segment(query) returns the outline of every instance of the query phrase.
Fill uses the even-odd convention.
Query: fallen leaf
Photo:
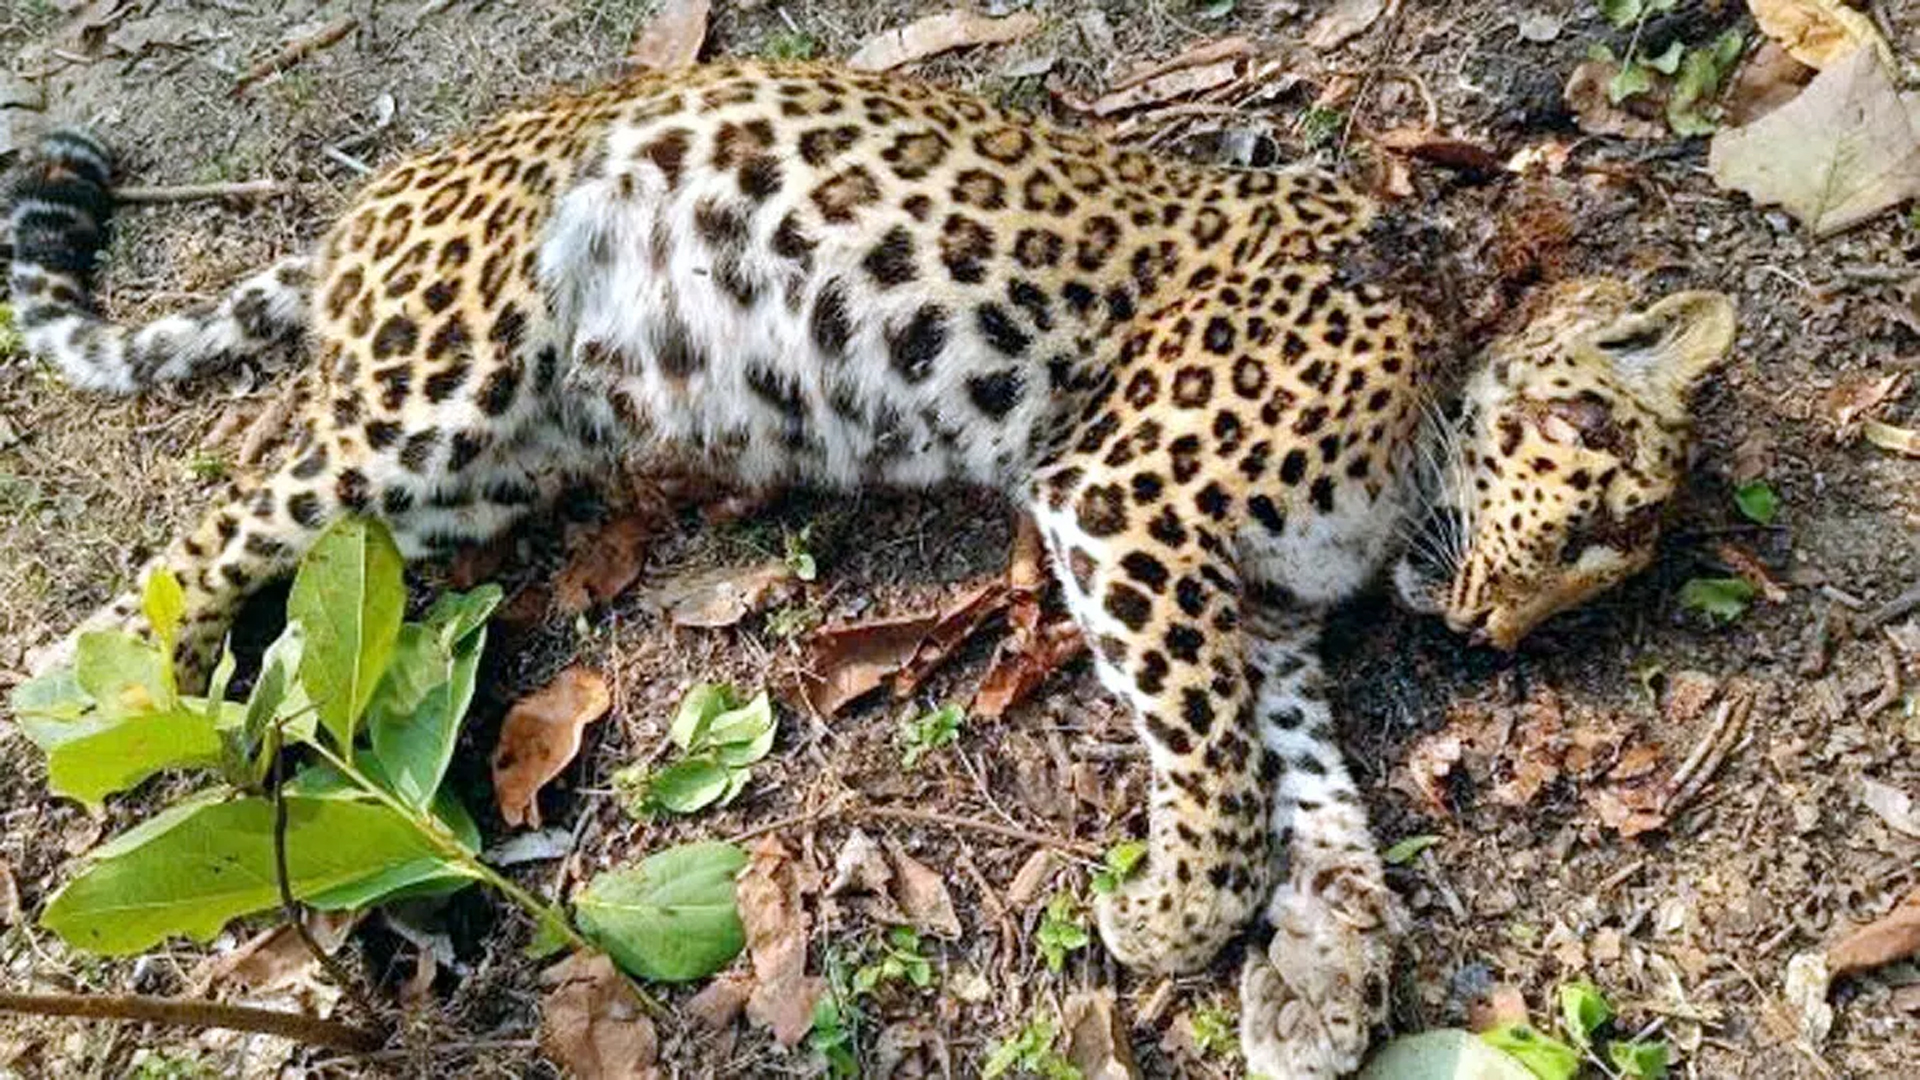
[[[1509,775],[1492,789],[1488,797],[1495,803],[1517,808],[1530,805],[1542,790],[1560,776],[1562,758],[1566,747],[1564,714],[1557,695],[1543,685],[1523,704],[1508,758]]]
[[[1859,433],[1861,423],[1883,405],[1899,397],[1905,390],[1907,373],[1898,371],[1884,376],[1860,376],[1843,380],[1823,397],[1823,402],[1835,425],[1837,443],[1850,443]]]
[[[1059,859],[1051,849],[1042,847],[1035,850],[1023,863],[1008,886],[1007,904],[1011,910],[1020,911],[1032,905],[1038,898],[1042,891],[1048,888],[1059,866]]]
[[[1504,163],[1495,153],[1473,142],[1446,136],[1426,129],[1398,128],[1374,135],[1373,141],[1388,150],[1464,172],[1490,178],[1504,169]]]
[[[693,66],[706,38],[711,4],[709,0],[666,0],[659,11],[637,36],[628,52],[627,61],[637,68],[660,71],[671,71]]]
[[[925,1077],[953,1075],[948,1047],[941,1033],[935,1029],[925,1016],[888,1024],[874,1041],[871,1070],[868,1075],[879,1077]]]
[[[1913,798],[1902,790],[1870,778],[1862,778],[1861,802],[1883,820],[1888,827],[1911,838],[1920,839],[1920,812],[1916,812]]]
[[[941,875],[909,855],[896,844],[889,842],[889,850],[896,875],[895,897],[909,924],[923,932],[951,940],[960,938],[962,930],[951,895]]]
[[[1789,1034],[1789,1038],[1796,1034],[1816,1048],[1823,1043],[1832,1025],[1834,1012],[1827,1000],[1832,977],[1828,969],[1826,957],[1818,951],[1797,953],[1788,961],[1783,982],[1783,995],[1794,1015],[1798,1031]]]
[[[1032,695],[1051,673],[1085,653],[1088,646],[1076,623],[1068,616],[1045,621],[1038,592],[1016,592],[1007,614],[1011,634],[999,644],[969,708],[969,714],[979,719],[996,719]]]
[[[1662,759],[1662,755],[1658,747],[1648,744],[1640,743],[1627,748],[1607,774],[1607,779],[1614,781],[1623,781],[1640,779],[1650,775]]]
[[[1822,70],[1864,46],[1887,51],[1887,45],[1866,13],[1846,6],[1843,0],[1746,0],[1760,30],[1781,45],[1796,61]]]
[[[1776,604],[1785,603],[1789,597],[1784,587],[1775,580],[1766,566],[1754,553],[1731,541],[1723,540],[1715,545],[1716,554],[1742,579],[1750,585],[1768,602]]]
[[[836,858],[833,873],[823,893],[827,897],[851,896],[857,898],[856,906],[870,918],[880,923],[897,924],[909,921],[895,900],[893,885],[895,870],[880,845],[865,831],[855,827]]]
[[[1749,124],[1790,101],[1799,94],[1815,72],[1813,68],[1801,63],[1777,43],[1769,40],[1765,42],[1748,57],[1734,77],[1723,100],[1727,123],[1735,127]]]
[[[1461,759],[1464,749],[1461,738],[1444,730],[1421,737],[1408,752],[1406,767],[1415,793],[1424,799],[1427,809],[1443,817],[1452,818],[1446,782],[1454,767]]]
[[[745,1010],[753,1023],[769,1028],[781,1046],[792,1047],[805,1037],[812,1025],[814,1007],[823,991],[822,979],[805,974],[809,921],[802,907],[799,881],[789,853],[777,838],[768,835],[754,845],[747,868],[740,875],[736,890],[740,915],[746,934],[754,982]]]
[[[1720,186],[1744,192],[1761,204],[1780,204],[1819,236],[1830,235],[1867,219],[1911,197],[1920,196],[1920,95],[1900,94],[1875,50],[1862,48],[1821,72],[1796,99],[1746,127],[1720,131],[1711,140],[1708,168]]]
[[[236,985],[256,991],[268,991],[298,983],[318,962],[293,926],[282,925],[259,933],[226,954],[210,958],[195,969],[191,984],[202,987]],[[364,912],[316,912],[306,913],[305,926],[317,945],[329,955],[336,953],[364,916]]]
[[[596,672],[577,665],[562,671],[546,686],[514,704],[506,716],[491,761],[493,786],[499,811],[508,826],[530,825],[537,829],[541,824],[537,801],[539,791],[571,762],[580,748],[584,728],[604,716],[612,704],[608,683]]]
[[[1311,47],[1322,51],[1334,49],[1368,29],[1387,9],[1389,0],[1338,0],[1333,6],[1316,20],[1306,33],[1305,42]]]
[[[1513,1024],[1524,1024],[1529,1022],[1528,1010],[1521,989],[1510,984],[1496,984],[1472,999],[1467,1006],[1466,1022],[1468,1030],[1476,1033]]]
[[[1920,457],[1920,429],[1893,426],[1876,419],[1869,418],[1862,423],[1862,434],[1866,440],[1881,449],[1911,457]]]
[[[739,974],[724,974],[713,979],[686,1003],[683,1012],[694,1024],[713,1032],[723,1031],[730,1027],[746,1005],[752,991],[752,980],[750,976]]]
[[[1835,978],[1889,964],[1920,952],[1920,888],[1910,893],[1886,916],[1854,930],[1826,949],[1825,958],[1829,974]]]
[[[1666,679],[1666,690],[1662,712],[1667,725],[1674,727],[1684,727],[1703,717],[1718,691],[1719,681],[1712,675],[1695,670],[1687,669],[1672,673]]]
[[[660,613],[677,627],[720,628],[736,625],[747,616],[778,603],[791,594],[799,579],[785,560],[768,560],[761,563],[737,567],[723,567],[683,576],[663,583],[649,592],[643,603]]]
[[[825,718],[892,679],[896,697],[908,695],[932,669],[986,621],[1006,608],[1009,593],[1003,582],[992,581],[969,591],[940,613],[885,619],[819,629],[807,641],[807,667],[800,680],[799,694],[815,715]]]
[[[1000,18],[987,17],[960,8],[949,12],[920,19],[906,26],[886,31],[869,40],[847,60],[847,67],[862,71],[886,71],[942,53],[960,48],[1017,41],[1033,34],[1040,28],[1040,19],[1031,12],[1022,11]]]
[[[539,1040],[542,1051],[571,1076],[586,1080],[649,1080],[658,1076],[656,1032],[633,988],[605,954],[579,951],[541,973],[541,983],[549,988],[541,1002]]]
[[[1535,1074],[1518,1060],[1490,1044],[1477,1035],[1457,1029],[1438,1029],[1392,1038],[1380,1047],[1359,1075],[1360,1080],[1536,1080]]]
[[[1244,73],[1244,62],[1254,54],[1253,43],[1242,37],[1230,37],[1202,43],[1168,60],[1144,65],[1118,78],[1112,89],[1084,106],[1084,110],[1102,117],[1183,98],[1231,83]]]
[[[553,579],[552,592],[555,605],[562,613],[570,615],[583,612],[596,603],[605,603],[619,596],[638,578],[655,524],[652,514],[627,513],[606,522],[588,534],[569,552],[567,562]]]
[[[1665,827],[1669,818],[1659,809],[1666,802],[1668,787],[1663,783],[1633,785],[1617,784],[1602,788],[1587,790],[1584,800],[1603,826],[1614,830],[1625,840]]]
[[[1112,990],[1090,991],[1072,994],[1061,1007],[1065,1041],[1065,1054],[1085,1080],[1133,1080],[1141,1075],[1133,1056],[1129,1028],[1117,1015]]]
[[[1588,135],[1613,136],[1638,140],[1664,139],[1669,131],[1666,124],[1656,117],[1641,116],[1627,107],[1628,103],[1616,104],[1609,99],[1608,86],[1619,71],[1617,65],[1601,60],[1587,60],[1575,67],[1563,91],[1563,99],[1573,114],[1580,130]]]

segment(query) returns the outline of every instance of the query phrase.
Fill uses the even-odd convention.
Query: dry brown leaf
[[[748,615],[766,609],[791,595],[799,580],[784,560],[770,560],[749,566],[723,567],[687,575],[663,583],[649,592],[643,603],[660,613],[677,627],[720,628],[736,625]]]
[[[683,1012],[695,1025],[717,1033],[728,1029],[743,1010],[752,992],[752,978],[746,974],[729,972],[714,978],[685,1004]]]
[[[999,644],[969,708],[970,715],[983,719],[999,719],[1011,708],[1027,699],[1052,672],[1086,652],[1087,644],[1076,623],[1068,616],[1045,622],[1038,592],[1016,590],[1007,614],[1011,634]]]
[[[1844,0],[1746,0],[1759,28],[1799,62],[1821,70],[1864,46],[1871,46],[1892,59],[1886,43],[1867,14],[1846,6]]]
[[[1645,743],[1637,743],[1624,750],[1617,761],[1607,773],[1607,779],[1617,782],[1643,779],[1651,775],[1664,756],[1657,746]]]
[[[567,563],[554,577],[552,587],[554,603],[562,613],[570,615],[583,612],[596,603],[605,603],[617,597],[638,578],[655,525],[654,516],[642,513],[626,513],[602,524],[584,537],[569,553]]]
[[[1586,791],[1586,803],[1604,827],[1615,830],[1624,840],[1665,827],[1668,819],[1658,808],[1665,803],[1669,789],[1665,784],[1617,785]]]
[[[896,844],[890,842],[888,846],[896,875],[895,897],[909,924],[923,932],[950,940],[959,939],[962,930],[951,895],[941,875],[909,855]]]
[[[666,0],[659,11],[637,36],[628,53],[628,62],[641,69],[664,71],[678,70],[694,65],[706,37],[711,4],[709,0]]]
[[[763,837],[752,848],[748,865],[738,880],[736,894],[755,982],[745,1007],[750,1021],[768,1028],[782,1046],[793,1047],[811,1028],[814,1007],[824,989],[821,978],[805,974],[809,921],[802,906],[800,884],[789,853],[776,837]]]
[[[992,18],[961,9],[920,19],[906,26],[885,31],[869,40],[847,60],[847,67],[862,71],[886,71],[958,48],[1018,41],[1036,32],[1041,25],[1038,17],[1031,12],[1018,12],[1003,18]]]
[[[588,668],[576,666],[563,670],[546,686],[514,704],[506,716],[491,760],[492,780],[499,812],[509,826],[529,825],[537,829],[541,823],[537,801],[540,790],[563,771],[579,751],[584,728],[604,716],[611,705],[611,692],[604,678]]]
[[[1411,791],[1423,799],[1428,810],[1442,817],[1452,818],[1446,779],[1460,761],[1464,750],[1462,740],[1449,730],[1421,736],[1409,751],[1406,762],[1407,772],[1412,784]]]
[[[1920,839],[1920,812],[1916,811],[1913,798],[1900,789],[1870,778],[1862,778],[1861,802],[1876,814],[1890,829],[1915,839]]]
[[[645,1014],[633,988],[603,953],[577,952],[541,973],[541,983],[549,988],[542,998],[539,1039],[542,1051],[571,1076],[584,1080],[652,1080],[657,1077],[657,1040],[653,1024]]]
[[[1466,1024],[1469,1031],[1477,1033],[1512,1024],[1524,1024],[1530,1022],[1523,992],[1512,984],[1495,984],[1470,1001],[1467,1009]]]
[[[1245,72],[1244,62],[1254,54],[1253,43],[1242,37],[1230,37],[1206,42],[1184,51],[1169,60],[1144,64],[1118,78],[1108,92],[1090,102],[1078,104],[1083,110],[1104,117],[1201,93],[1231,83]]]
[[[1446,167],[1470,173],[1491,176],[1503,171],[1504,162],[1493,152],[1475,143],[1419,128],[1396,128],[1373,136],[1372,141],[1385,149]]]
[[[195,986],[210,987],[231,984],[257,991],[273,990],[299,982],[318,962],[292,925],[282,925],[262,932],[223,955],[210,958],[197,967],[191,980]],[[330,955],[338,950],[363,917],[364,912],[308,912],[305,918],[308,931],[318,945]]]
[[[1904,392],[1908,375],[1904,372],[1895,372],[1885,376],[1858,376],[1842,381],[1824,396],[1823,402],[1835,425],[1837,443],[1850,443],[1858,434],[1861,423],[1884,404],[1897,398]]]
[[[1780,204],[1819,236],[1829,236],[1920,194],[1920,94],[1900,94],[1875,49],[1862,48],[1821,72],[1796,99],[1746,127],[1716,132],[1710,144],[1709,169],[1718,184],[1747,194],[1760,204]]]
[[[1861,431],[1866,440],[1881,449],[1911,457],[1920,457],[1920,429],[1894,426],[1875,419],[1869,418],[1863,421]]]
[[[1076,992],[1068,998],[1061,1009],[1065,1039],[1065,1054],[1085,1080],[1136,1080],[1141,1074],[1133,1056],[1129,1028],[1117,1015],[1113,993],[1109,989]]]
[[[798,686],[801,698],[816,715],[825,718],[892,679],[896,696],[907,696],[931,670],[987,620],[1006,608],[1008,591],[1003,582],[994,581],[970,590],[941,613],[876,620],[817,630],[807,641],[807,666]]]
[[[1334,49],[1367,30],[1388,8],[1390,0],[1338,0],[1333,6],[1316,20],[1306,33],[1305,42],[1311,47],[1322,51]]]
[[[1662,714],[1668,725],[1677,728],[1686,726],[1703,717],[1718,691],[1720,681],[1710,674],[1690,669],[1684,669],[1668,675]]]
[[[1757,555],[1740,545],[1728,540],[1722,540],[1715,545],[1716,554],[1741,578],[1754,588],[1767,602],[1776,604],[1785,603],[1789,597],[1785,589],[1774,577]]]
[[[1826,950],[1827,969],[1833,978],[1874,968],[1903,959],[1920,951],[1920,889],[1915,889],[1884,917],[1850,932]]]
[[[1587,60],[1575,67],[1563,91],[1563,99],[1574,115],[1579,129],[1588,135],[1613,136],[1638,140],[1664,139],[1668,132],[1666,124],[1657,116],[1641,116],[1627,107],[1626,103],[1616,104],[1609,100],[1607,86],[1618,70],[1616,65],[1597,60]]]
[[[1798,95],[1815,72],[1813,68],[1801,63],[1777,43],[1769,40],[1756,49],[1740,67],[1723,99],[1727,123],[1733,126],[1744,126],[1784,105]]]

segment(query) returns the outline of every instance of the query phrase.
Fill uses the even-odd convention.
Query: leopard
[[[84,128],[53,130],[13,189],[10,289],[26,347],[77,387],[124,395],[214,374],[279,347],[301,356],[288,444],[268,466],[230,479],[217,506],[152,562],[184,583],[187,617],[175,649],[183,672],[204,671],[245,597],[288,572],[324,528],[347,516],[382,520],[411,560],[495,539],[580,479],[693,469],[754,489],[901,490],[960,483],[1000,491],[1036,524],[1099,681],[1129,712],[1151,768],[1144,865],[1094,904],[1104,948],[1130,970],[1167,973],[1203,971],[1242,935],[1239,1036],[1249,1071],[1279,1079],[1352,1073],[1387,1018],[1400,913],[1337,736],[1319,638],[1330,609],[1380,584],[1476,643],[1509,650],[1542,622],[1619,584],[1648,565],[1690,454],[1690,397],[1734,346],[1733,300],[1697,289],[1646,302],[1629,282],[1595,276],[1545,284],[1452,380],[1444,311],[1383,275],[1378,200],[1328,167],[1241,168],[1160,156],[934,83],[813,63],[735,62],[624,77],[517,109],[380,172],[307,251],[253,274],[221,301],[135,325],[104,318],[90,298],[113,207],[113,156]],[[81,624],[144,631],[136,586]],[[36,660],[42,669],[71,655],[72,635]]]

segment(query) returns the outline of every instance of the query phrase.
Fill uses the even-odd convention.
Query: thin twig
[[[173,203],[226,198],[268,198],[295,190],[289,182],[270,179],[257,179],[245,181],[193,184],[173,186],[131,186],[115,188],[113,195],[116,202],[126,204],[150,204]]]
[[[305,911],[292,892],[287,857],[286,836],[288,813],[283,787],[284,764],[281,752],[283,737],[280,723],[274,723],[270,729],[269,759],[272,763],[271,794],[274,815],[273,840],[276,879],[283,915],[311,955],[337,986],[355,1002],[368,1017],[377,1015],[369,1002],[361,997],[357,984],[335,959],[314,937],[306,924]]]
[[[255,82],[287,69],[314,53],[338,42],[353,32],[360,24],[356,16],[346,16],[323,27],[314,33],[289,43],[271,55],[255,64],[239,77],[235,86],[235,94],[243,92]]]
[[[1875,609],[1865,617],[1868,625],[1877,626],[1892,622],[1920,608],[1920,583],[1916,583],[1891,600]]]
[[[1754,700],[1752,692],[1729,689],[1708,733],[1695,748],[1673,778],[1673,795],[1661,806],[1661,812],[1671,818],[1690,802],[1718,770],[1734,745],[1738,742]]]
[[[185,1000],[136,995],[27,994],[0,992],[0,1012],[168,1024],[200,1028],[216,1028],[280,1036],[305,1044],[356,1054],[378,1050],[386,1041],[380,1033],[349,1024],[303,1014],[199,1000]]]
[[[853,807],[846,810],[849,815],[889,820],[895,820],[982,832],[1010,839],[1053,848],[1087,859],[1097,859],[1101,853],[1099,848],[1089,844],[997,823],[935,812],[893,807]]]

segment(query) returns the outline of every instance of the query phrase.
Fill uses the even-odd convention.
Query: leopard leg
[[[1248,604],[1248,666],[1259,675],[1256,707],[1261,741],[1283,766],[1272,818],[1275,851],[1288,865],[1266,910],[1273,934],[1267,949],[1249,951],[1241,977],[1241,1042],[1250,1071],[1277,1079],[1331,1077],[1357,1070],[1373,1025],[1384,1019],[1394,940],[1400,920],[1369,830],[1364,810],[1336,743],[1317,650],[1321,614],[1254,591],[1257,597]]]
[[[1136,877],[1095,901],[1098,925],[1108,950],[1128,966],[1172,972],[1192,971],[1206,964],[1256,913],[1270,882],[1267,837],[1271,762],[1255,730],[1238,626],[1239,580],[1220,547],[1195,529],[1128,528],[1128,486],[1134,470],[1120,476],[1096,459],[1042,469],[1030,509],[1051,550],[1069,608],[1095,650],[1097,673],[1106,687],[1129,705],[1152,766],[1146,866]],[[1138,474],[1165,473],[1166,462],[1140,462]]]

